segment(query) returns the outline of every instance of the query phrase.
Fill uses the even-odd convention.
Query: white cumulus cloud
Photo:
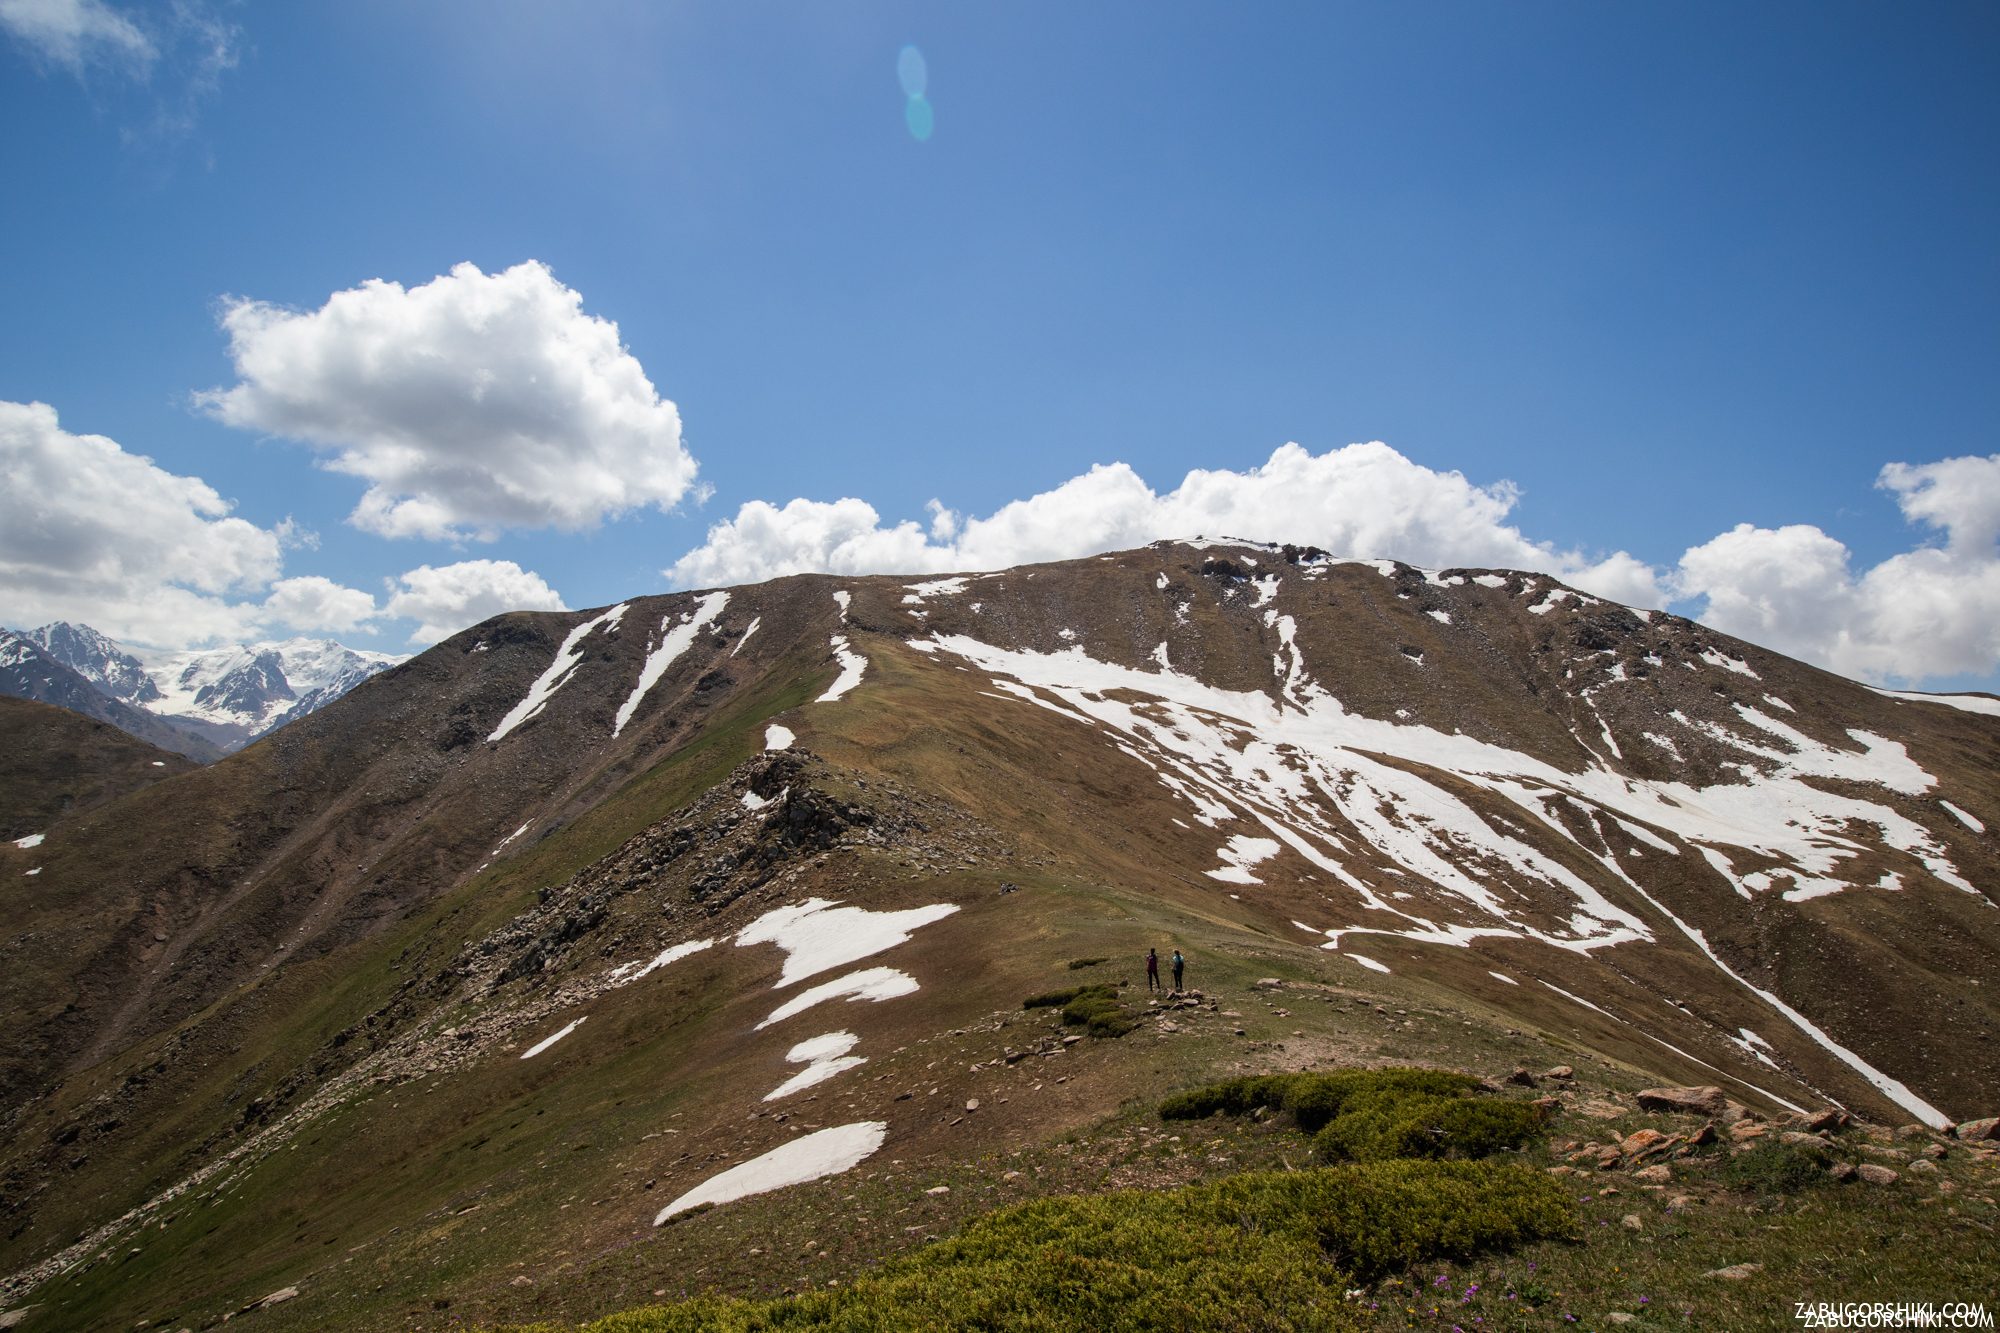
[[[492,616],[511,610],[568,610],[560,595],[535,572],[525,570],[512,561],[477,559],[436,567],[426,565],[404,573],[392,588],[384,613],[390,617],[415,619],[421,623],[409,639],[414,645],[429,645]]]
[[[231,514],[232,504],[199,478],[176,475],[104,436],[74,434],[62,429],[56,410],[45,404],[0,401],[0,624],[29,625],[61,620],[84,623],[137,646],[178,649],[213,641],[243,641],[271,628],[336,632],[360,627],[376,615],[373,597],[320,576],[280,578],[283,549],[302,544],[300,532],[288,521],[268,530]]]
[[[1264,465],[1243,471],[1196,470],[1170,492],[1158,493],[1124,463],[1097,466],[1047,492],[1003,506],[989,516],[968,518],[934,504],[928,531],[911,520],[885,526],[872,506],[854,497],[831,502],[793,499],[781,507],[755,500],[710,528],[706,542],[664,571],[677,586],[711,586],[750,582],[798,572],[920,573],[999,568],[1128,548],[1165,538],[1205,535],[1318,545],[1340,555],[1387,556],[1426,566],[1491,566],[1544,570],[1601,595],[1640,605],[1658,605],[1662,595],[1653,569],[1624,551],[1596,560],[1528,538],[1506,521],[1519,496],[1511,483],[1477,486],[1459,473],[1433,471],[1377,441],[1314,454],[1294,443],[1280,447]]]
[[[260,609],[260,617],[265,623],[305,631],[346,632],[362,628],[380,615],[375,600],[366,592],[344,586],[322,576],[313,575],[282,579],[273,584]]]
[[[42,58],[79,71],[84,65],[107,60],[145,68],[159,55],[155,42],[131,20],[99,0],[0,0],[0,27]]]
[[[1916,681],[1933,676],[1990,673],[2000,666],[2000,456],[1954,458],[1927,464],[1890,463],[1879,473],[1877,486],[1894,495],[1905,518],[1939,533],[1944,541],[1900,553],[1857,573],[1847,545],[1813,525],[1769,529],[1743,524],[1685,552],[1671,581],[1678,597],[1705,600],[1704,623],[1854,677],[1876,681]]]
[[[240,635],[254,614],[229,596],[259,591],[278,576],[281,559],[279,534],[230,515],[231,504],[199,478],[174,475],[104,436],[71,434],[61,428],[55,408],[39,403],[0,402],[0,600],[0,623],[33,624],[55,619],[83,620],[118,638],[156,645]]]
[[[672,508],[692,489],[698,465],[683,446],[678,409],[660,396],[612,322],[582,312],[582,298],[536,261],[488,275],[468,262],[416,288],[378,279],[334,294],[317,310],[299,311],[245,298],[225,302],[222,317],[239,383],[196,395],[204,409],[228,424],[307,442],[323,451],[323,466],[369,483],[349,521],[387,537],[493,540],[502,530],[550,527],[575,531],[640,507]]]

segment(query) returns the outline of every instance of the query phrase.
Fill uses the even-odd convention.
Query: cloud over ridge
[[[378,279],[334,294],[317,310],[301,311],[240,297],[226,302],[221,313],[239,383],[195,395],[199,406],[226,424],[306,442],[321,451],[324,468],[364,479],[369,485],[348,521],[377,536],[492,541],[502,530],[548,528],[576,531],[646,505],[669,510],[692,488],[698,465],[683,445],[678,409],[659,395],[611,321],[583,312],[581,295],[558,281],[546,266],[532,259],[490,276],[468,262],[416,288]]]
[[[1208,535],[1318,545],[1339,555],[1396,559],[1426,567],[1483,566],[1541,571],[1608,599],[1645,608],[1676,604],[1713,627],[1859,679],[1888,683],[1991,673],[2000,667],[2000,455],[1885,465],[1876,486],[1894,497],[1905,519],[1941,537],[1856,573],[1847,546],[1816,526],[1738,527],[1687,549],[1672,566],[1659,567],[1622,550],[1598,557],[1529,537],[1508,521],[1520,494],[1511,482],[1476,485],[1458,472],[1426,468],[1379,441],[1314,453],[1287,443],[1258,468],[1191,471],[1172,491],[1156,492],[1126,463],[1099,465],[1047,491],[970,519],[932,501],[928,526],[908,519],[888,525],[864,499],[748,501],[662,573],[677,588],[742,584],[801,572],[922,574],[998,569],[1135,547],[1156,540]]]
[[[909,520],[885,527],[873,507],[852,497],[830,502],[795,499],[781,507],[753,500],[709,529],[706,541],[663,572],[680,587],[740,583],[808,571],[861,574],[953,572],[1071,558],[1173,538],[1209,535],[1315,544],[1342,555],[1392,557],[1421,565],[1505,566],[1543,570],[1616,600],[1657,606],[1661,593],[1653,570],[1624,551],[1596,560],[1528,538],[1506,521],[1519,496],[1510,482],[1481,487],[1454,471],[1441,472],[1413,462],[1386,444],[1372,441],[1314,454],[1294,442],[1278,448],[1263,465],[1245,470],[1194,470],[1172,491],[1157,493],[1125,463],[1102,464],[1041,494],[1006,504],[987,517],[966,518],[933,502],[929,529]]]

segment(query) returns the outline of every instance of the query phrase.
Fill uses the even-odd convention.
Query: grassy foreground
[[[1323,1131],[1344,1103],[1405,1125],[1428,1120],[1441,1133],[1398,1154],[1379,1144],[1369,1160],[1299,1171],[1251,1171],[1172,1189],[1054,1197],[995,1211],[936,1244],[841,1286],[769,1300],[710,1297],[623,1313],[587,1326],[595,1333],[679,1333],[683,1331],[1019,1329],[1024,1330],[1340,1330],[1366,1327],[1355,1284],[1378,1281],[1435,1259],[1467,1260],[1532,1242],[1579,1235],[1579,1218],[1568,1191],[1544,1173],[1522,1163],[1424,1158],[1484,1157],[1505,1146],[1490,1137],[1448,1138],[1462,1112],[1486,1105],[1466,1098],[1472,1080],[1431,1071],[1387,1070],[1265,1080],[1256,1091],[1296,1112],[1298,1128]],[[1239,1082],[1185,1095],[1165,1110],[1184,1117],[1206,1092],[1218,1110],[1267,1104],[1244,1094]]]
[[[627,1311],[583,1326],[590,1333],[721,1330],[1091,1329],[1165,1331],[1418,1328],[1438,1331],[1797,1328],[1797,1301],[1995,1301],[1993,1155],[1912,1132],[1887,1148],[1857,1130],[1833,1134],[1831,1147],[1780,1142],[1777,1130],[1735,1151],[1721,1144],[1595,1171],[1566,1165],[1592,1153],[1562,1136],[1590,1124],[1559,1111],[1551,1123],[1529,1120],[1527,1101],[1470,1094],[1472,1080],[1445,1071],[1408,1069],[1260,1076],[1206,1085],[1170,1096],[1157,1110],[1173,1137],[1105,1126],[1114,1139],[1137,1132],[1160,1165],[1232,1162],[1247,1168],[1178,1186],[1058,1195],[998,1209],[964,1222],[955,1233],[872,1269],[777,1298],[707,1296]],[[1885,1160],[1904,1166],[1904,1180],[1886,1187],[1837,1183],[1829,1163]],[[1598,1130],[1612,1142],[1631,1130],[1694,1125],[1630,1112]],[[1291,1169],[1302,1157],[1335,1164]]]

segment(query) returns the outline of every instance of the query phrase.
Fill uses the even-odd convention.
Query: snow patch
[[[32,849],[43,844],[46,835],[38,833],[26,836],[13,841],[16,847],[22,849]]]
[[[1938,704],[1968,712],[2000,717],[2000,699],[1982,695],[1966,694],[1937,694],[1892,690],[1870,687],[1877,694],[1900,700]]]
[[[906,943],[913,931],[960,911],[956,904],[944,903],[901,911],[877,912],[814,897],[801,904],[773,909],[743,928],[735,937],[738,947],[767,943],[777,944],[787,955],[776,989]]]
[[[761,616],[756,616],[752,620],[731,650],[730,657],[735,657],[757,631],[761,624]]]
[[[887,1122],[865,1121],[829,1128],[797,1138],[756,1158],[722,1172],[669,1203],[655,1218],[656,1227],[675,1215],[706,1204],[718,1204],[846,1172],[875,1153],[886,1139]]]
[[[795,735],[790,729],[778,724],[769,724],[766,731],[765,750],[770,751],[787,750],[795,741]]]
[[[1391,974],[1391,969],[1385,965],[1369,957],[1352,953],[1343,953],[1342,956],[1370,970],[1385,974]]]
[[[520,1059],[525,1060],[538,1056],[578,1028],[586,1021],[588,1016],[586,1015],[577,1018],[553,1034],[534,1045],[521,1055]]]
[[[1518,986],[1519,984],[1516,980],[1504,974],[1494,971],[1489,971],[1488,975],[1509,985]]]
[[[716,942],[713,938],[677,944],[669,947],[642,964],[635,962],[622,964],[612,970],[610,974],[614,988],[630,984],[675,961],[713,947]]]
[[[680,623],[669,628],[669,617],[661,620],[662,640],[648,655],[633,689],[618,710],[612,734],[614,738],[620,734],[650,690],[665,672],[690,646],[701,629],[711,623],[721,614],[729,599],[728,592],[715,592],[703,596],[694,609],[685,614]]]
[[[1233,836],[1227,844],[1218,851],[1218,856],[1225,864],[1224,868],[1206,871],[1206,876],[1225,882],[1249,885],[1263,883],[1249,871],[1251,867],[1276,855],[1281,849],[1280,843],[1272,839],[1239,834]]]
[[[867,659],[850,648],[845,635],[834,635],[831,640],[831,649],[842,669],[835,681],[815,702],[826,703],[838,701],[860,682],[867,665]]]
[[[969,581],[967,577],[953,577],[906,585],[902,602],[908,604],[920,604],[927,598],[935,596],[954,596],[964,591]]]
[[[880,1002],[914,993],[919,989],[918,983],[906,973],[889,967],[877,967],[848,974],[802,992],[776,1009],[756,1026],[761,1030],[832,999],[844,997],[850,1002]]]
[[[1723,655],[1717,650],[1711,648],[1705,650],[1699,655],[1702,660],[1713,666],[1719,667],[1761,681],[1761,676],[1746,664]]]
[[[1940,799],[1939,803],[1941,807],[1953,816],[1960,822],[1975,832],[1982,833],[1986,832],[1984,824],[1974,816],[1950,802]],[[16,845],[29,845],[24,843]]]
[[[857,1035],[844,1031],[836,1031],[801,1042],[792,1047],[785,1057],[787,1062],[805,1064],[805,1068],[762,1098],[766,1102],[774,1101],[829,1079],[846,1070],[866,1063],[866,1058],[846,1054],[860,1041]]]
[[[616,628],[627,610],[627,604],[621,603],[600,615],[573,628],[558,649],[551,664],[531,686],[528,692],[501,721],[487,739],[489,743],[499,741],[519,726],[537,716],[571,676],[582,660],[581,644],[588,635],[601,627],[609,631]]]

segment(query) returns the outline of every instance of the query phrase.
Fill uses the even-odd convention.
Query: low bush
[[[1763,1141],[1744,1151],[1723,1159],[1719,1174],[1723,1184],[1767,1197],[1792,1195],[1832,1181],[1827,1169],[1831,1159],[1824,1151],[1810,1145]]]
[[[1290,1112],[1299,1128],[1310,1133],[1329,1123],[1351,1099],[1391,1093],[1455,1097],[1476,1087],[1475,1079],[1442,1069],[1400,1068],[1254,1076],[1232,1079],[1173,1094],[1163,1102],[1159,1112],[1164,1119],[1199,1119],[1218,1113],[1241,1116],[1261,1107]]]
[[[1359,1311],[1342,1300],[1345,1287],[1415,1263],[1457,1258],[1576,1233],[1576,1215],[1565,1193],[1546,1176],[1523,1167],[1488,1163],[1380,1162],[1293,1172],[1259,1172],[1180,1189],[1046,1199],[992,1213],[942,1242],[859,1278],[848,1287],[767,1302],[712,1298],[618,1315],[589,1326],[593,1333],[762,1333],[766,1330],[1090,1329],[1124,1333],[1261,1329],[1341,1331],[1363,1327]]]
[[[1515,1101],[1481,1101],[1416,1092],[1390,1091],[1357,1097],[1314,1136],[1314,1152],[1328,1162],[1453,1157],[1479,1158],[1522,1147],[1540,1135],[1544,1118],[1533,1104]]]
[[[1105,957],[1085,957],[1070,960],[1067,965],[1069,970],[1077,970],[1098,965],[1109,960]]]

